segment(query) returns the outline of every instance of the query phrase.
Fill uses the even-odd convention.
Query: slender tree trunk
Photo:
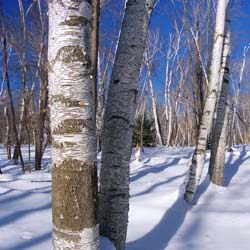
[[[134,119],[136,104],[136,98],[138,86],[138,80],[147,38],[150,16],[153,6],[153,0],[128,0],[126,4],[126,8],[121,30],[116,56],[111,78],[104,118],[102,150],[102,163],[100,179],[100,201],[99,214],[101,234],[107,236],[114,244],[117,250],[124,250],[127,230],[129,202],[129,166],[131,154],[132,138],[134,123]]]
[[[91,51],[91,28],[92,8],[91,1],[87,0],[49,0],[49,43],[48,54],[49,70],[48,74],[49,78],[49,92],[52,144],[52,208],[53,230],[53,250],[95,250],[99,249],[98,237],[99,233],[96,217],[97,174],[96,167],[96,147],[95,124],[94,95],[92,91],[91,66],[91,59],[90,55]]]
[[[165,94],[165,98],[166,116],[166,120],[168,129],[167,130],[167,136],[166,145],[168,148],[171,144],[172,128],[172,106],[170,92],[170,88],[172,81],[172,68],[169,73],[168,70],[168,68],[169,66],[167,62],[166,73],[166,79]]]
[[[209,173],[211,181],[216,184],[222,186],[224,185],[224,174],[225,156],[227,141],[228,116],[229,110],[228,100],[229,94],[230,73],[229,66],[230,41],[230,30],[229,9],[227,9],[227,13],[225,27],[225,33],[223,51],[221,73],[221,77],[220,84],[222,84],[221,91],[218,91],[218,107],[216,112],[216,116],[215,123],[212,133],[212,137],[211,154],[209,168]]]
[[[40,92],[40,106],[39,115],[36,133],[35,138],[36,136],[35,143],[35,170],[41,170],[41,163],[44,151],[43,145],[44,139],[44,129],[47,112],[48,98],[48,90],[47,92],[48,83],[47,79],[45,79],[41,81]]]
[[[192,202],[198,186],[200,181],[204,166],[206,154],[206,150],[207,138],[210,132],[212,124],[216,101],[218,89],[219,88],[218,84],[220,80],[220,73],[222,52],[225,22],[226,8],[227,10],[228,0],[219,0],[217,5],[216,18],[214,41],[212,55],[211,67],[210,71],[211,73],[209,83],[209,87],[207,99],[206,99],[203,112],[201,124],[200,125],[199,134],[195,150],[192,159],[192,163],[190,167],[189,179],[186,187],[186,191],[184,195],[185,200],[190,203]]]
[[[22,74],[22,99],[21,103],[20,120],[18,130],[19,141],[22,145],[24,127],[25,129],[26,127],[25,125],[26,121],[26,117],[27,103],[26,105],[27,97],[27,72],[26,53],[26,30],[25,17],[22,0],[18,0],[20,15],[21,20],[22,36],[22,54],[21,58]],[[19,156],[17,146],[16,146],[14,151],[13,158],[14,164],[16,164]],[[28,133],[27,129],[26,132]]]
[[[162,146],[163,144],[163,142],[161,132],[159,121],[158,115],[157,112],[156,100],[155,93],[153,87],[152,78],[151,80],[151,76],[149,73],[149,87],[151,94],[152,103],[152,107],[154,119],[155,127],[156,131],[156,135],[158,140],[159,145]]]
[[[97,108],[97,76],[98,60],[98,56],[99,36],[99,25],[100,5],[100,0],[92,0],[92,25],[91,44],[91,59],[92,73],[93,79],[92,77],[93,83],[93,89],[95,104],[95,111]]]
[[[26,172],[25,171],[25,167],[22,155],[21,148],[18,136],[18,134],[16,126],[15,112],[14,107],[12,95],[10,86],[8,70],[8,64],[7,45],[7,40],[4,22],[4,18],[2,13],[2,9],[0,7],[2,26],[3,43],[4,61],[4,76],[6,83],[9,101],[10,102],[10,106],[11,116],[13,124],[13,131],[16,145],[17,151],[20,157],[21,167],[22,173]]]
[[[145,117],[146,103],[146,102],[144,99],[143,104],[142,115],[141,122],[140,137],[140,144],[141,150],[144,154],[144,149],[143,142],[144,144],[143,137],[144,121]]]
[[[47,113],[48,99],[48,79],[47,72],[46,68],[45,71],[41,70],[42,64],[42,54],[44,50],[44,38],[45,34],[44,21],[43,19],[41,7],[40,0],[37,1],[38,4],[40,21],[41,25],[41,38],[39,52],[38,60],[37,65],[38,69],[35,76],[40,78],[40,89],[39,110],[39,114],[37,127],[35,131],[35,170],[40,170],[41,168],[41,163],[43,155],[44,149],[43,150],[44,132],[45,122]],[[40,70],[40,75],[39,72],[39,68]]]
[[[10,117],[8,107],[5,107],[4,111],[4,115],[6,120],[6,143],[7,155],[7,159],[10,160],[11,158],[11,145],[10,130]]]

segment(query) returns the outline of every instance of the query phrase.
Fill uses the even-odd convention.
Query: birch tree
[[[119,39],[114,65],[111,78],[104,118],[102,149],[102,164],[100,176],[100,197],[99,195],[100,230],[101,234],[107,236],[114,244],[117,250],[124,250],[127,230],[129,202],[129,166],[131,154],[132,139],[136,101],[138,80],[147,38],[149,20],[153,5],[153,0],[147,0],[137,1],[135,0],[128,0],[127,2]]]
[[[219,0],[217,4],[216,13],[216,18],[214,36],[214,40],[212,54],[210,70],[210,74],[207,98],[206,99],[202,116],[196,147],[193,155],[189,173],[189,178],[186,186],[186,190],[184,196],[185,200],[190,203],[192,202],[198,186],[200,181],[201,176],[203,171],[205,161],[206,153],[207,138],[210,132],[212,124],[215,107],[217,98],[218,86],[220,79],[221,59],[222,55],[225,21],[226,11],[228,3],[228,0]]]
[[[49,47],[48,51],[49,71],[49,93],[52,141],[52,208],[53,230],[53,250],[78,250],[82,249],[87,250],[95,250],[99,248],[98,237],[98,226],[96,222],[96,214],[95,210],[96,196],[96,148],[94,98],[94,94],[92,91],[92,84],[90,52],[92,6],[90,0],[49,0]]]
[[[27,105],[26,107],[27,93],[28,89],[27,88],[27,72],[26,51],[26,24],[24,11],[23,4],[22,0],[18,0],[21,24],[22,35],[22,39],[21,43],[22,45],[21,52],[20,61],[22,68],[22,98],[21,103],[20,120],[18,128],[18,133],[20,145],[22,143],[24,126],[25,125],[26,111]],[[17,147],[16,145],[13,156],[13,160],[14,164],[17,164],[17,161],[19,156]]]
[[[6,143],[7,155],[7,159],[10,160],[11,158],[11,145],[10,130],[10,116],[8,107],[6,106],[4,109],[4,115],[6,122]]]
[[[40,81],[40,86],[39,107],[38,122],[37,126],[35,130],[35,169],[40,171],[41,167],[41,163],[43,154],[45,149],[43,145],[44,145],[45,123],[47,113],[48,99],[48,90],[47,92],[48,85],[48,81],[47,74],[48,76],[47,67],[47,61],[42,58],[43,56],[44,49],[45,43],[44,45],[45,35],[45,22],[42,13],[42,7],[40,1],[41,0],[37,0],[37,3],[39,16],[41,28],[41,35],[39,41],[39,47],[37,65],[36,77],[37,79],[39,75]],[[30,100],[33,94],[31,89]]]
[[[145,62],[147,70],[148,84],[151,95],[152,107],[153,114],[155,127],[158,144],[161,146],[163,145],[163,141],[161,131],[159,119],[157,111],[157,104],[156,97],[153,85],[152,75],[153,65],[154,58],[161,48],[160,40],[158,32],[154,33],[150,32],[152,33],[149,33],[149,42],[148,47],[145,54]]]
[[[216,113],[215,124],[212,133],[212,137],[211,154],[209,168],[209,173],[211,181],[216,184],[222,186],[224,185],[224,174],[225,156],[227,141],[228,119],[229,107],[228,102],[230,82],[229,56],[230,50],[230,29],[229,10],[229,6],[227,10],[225,29],[225,33],[224,40],[222,61],[221,74],[220,85],[218,93],[218,107]]]

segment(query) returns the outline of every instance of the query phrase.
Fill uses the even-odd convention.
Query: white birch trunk
[[[105,108],[103,134],[102,149],[102,162],[100,178],[99,207],[99,216],[101,233],[109,238],[114,244],[117,250],[124,250],[127,230],[129,202],[129,166],[131,154],[133,130],[138,88],[138,80],[147,38],[150,16],[153,6],[153,0],[127,0],[125,12],[121,30],[115,60],[110,83],[107,103]]]
[[[211,129],[215,107],[218,89],[218,85],[220,80],[221,60],[222,55],[225,21],[226,11],[228,3],[228,0],[219,0],[217,4],[215,30],[214,41],[212,53],[212,57],[210,69],[210,74],[208,94],[206,99],[201,121],[197,143],[192,159],[192,162],[190,167],[189,178],[184,196],[185,200],[190,203],[192,202],[198,186],[200,181],[204,166],[206,155],[206,150],[207,138]]]
[[[225,27],[225,34],[224,41],[222,62],[221,75],[221,91],[218,91],[218,107],[216,112],[216,116],[215,123],[212,133],[212,137],[211,154],[209,168],[209,173],[211,181],[216,184],[222,186],[224,185],[224,170],[225,160],[226,144],[227,136],[228,120],[229,108],[228,101],[230,82],[229,58],[230,48],[230,30],[229,9],[227,9],[227,13]]]
[[[152,107],[154,119],[155,124],[156,134],[158,141],[159,145],[162,146],[163,144],[162,136],[161,133],[160,128],[159,121],[157,113],[156,99],[155,94],[153,87],[152,78],[151,80],[151,75],[149,72],[149,88],[151,93],[152,103]]]
[[[97,84],[98,82],[97,93],[97,101],[96,120],[96,126],[97,144],[97,150],[98,152],[101,151],[101,145],[100,147],[101,141],[102,129],[103,123],[103,119],[104,101],[104,82],[101,75],[100,56],[98,53],[98,63],[97,61],[98,68],[97,73],[98,71]]]
[[[169,59],[167,60],[166,73],[165,91],[165,104],[166,114],[167,130],[167,135],[166,146],[169,147],[171,142],[172,128],[172,107],[170,95],[170,88],[172,81],[172,69],[169,69]]]
[[[27,72],[26,53],[26,30],[25,17],[22,0],[18,0],[20,16],[21,20],[22,34],[22,55],[20,61],[22,68],[22,97],[21,102],[20,119],[18,129],[18,136],[20,144],[22,144],[23,133],[25,120],[26,113],[26,109],[27,89]],[[14,152],[13,156],[13,160],[14,164],[17,164],[18,157],[19,157],[17,148],[16,146]]]
[[[91,0],[49,0],[49,48],[48,52],[49,70],[48,74],[49,80],[49,95],[52,141],[52,207],[53,229],[53,250],[95,250],[99,249],[98,235],[99,235],[98,225],[96,223],[96,194],[97,190],[96,185],[96,147],[95,124],[94,95],[92,88],[92,83],[90,53],[91,23],[92,11]]]

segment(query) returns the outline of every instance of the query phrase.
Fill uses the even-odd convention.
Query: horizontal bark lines
[[[201,123],[200,125],[198,138],[196,147],[193,155],[192,162],[190,169],[190,176],[186,187],[186,191],[184,195],[185,200],[190,203],[192,202],[198,186],[199,184],[204,165],[206,154],[206,150],[207,138],[211,129],[212,123],[216,102],[219,80],[220,82],[220,74],[222,53],[224,33],[226,11],[228,3],[228,0],[219,0],[217,5],[216,20],[215,27],[214,40],[210,70],[209,88],[207,98],[205,102]]]
[[[62,0],[64,1],[53,1],[49,3],[49,51],[48,55],[49,63],[49,77],[50,109],[52,140],[52,186],[53,246],[53,250],[72,249],[78,249],[95,250],[99,248],[98,243],[98,227],[96,223],[96,206],[97,184],[96,157],[95,119],[94,96],[92,88],[92,75],[90,57],[90,45],[92,9],[91,3],[85,0],[77,1],[69,0],[71,1]]]

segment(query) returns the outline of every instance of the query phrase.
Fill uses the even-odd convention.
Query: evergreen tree
[[[142,129],[141,129],[142,122],[142,116],[139,116],[135,121],[133,136],[133,146],[135,147],[136,145],[141,143],[141,131],[142,130],[142,134],[143,145],[139,145],[142,146],[155,146],[156,144],[156,133],[153,120],[148,119],[145,115],[143,123],[143,129]]]

